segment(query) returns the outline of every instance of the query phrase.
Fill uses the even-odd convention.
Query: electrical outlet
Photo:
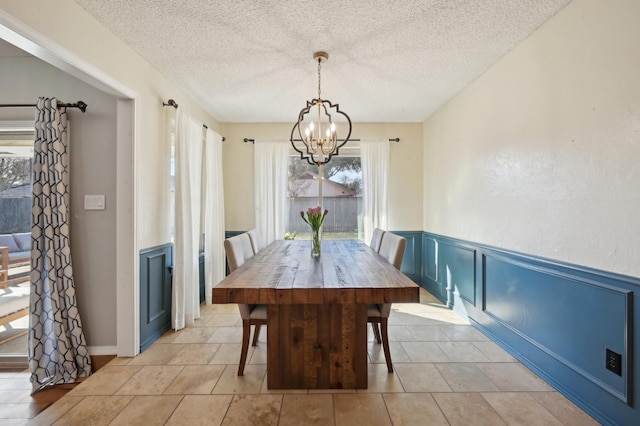
[[[606,368],[616,374],[622,377],[622,355],[614,352],[608,348],[606,348]]]

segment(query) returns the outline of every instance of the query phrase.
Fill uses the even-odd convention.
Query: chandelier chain
[[[322,59],[318,58],[318,99],[321,99],[321,60]]]

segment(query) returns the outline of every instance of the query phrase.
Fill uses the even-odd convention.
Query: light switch
[[[105,210],[105,195],[85,195],[84,202],[84,210]]]

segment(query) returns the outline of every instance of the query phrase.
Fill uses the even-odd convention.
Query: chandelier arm
[[[323,103],[322,106],[324,113],[328,118],[329,126],[329,134],[324,142],[321,147],[322,152],[326,155],[332,152],[335,148],[335,136],[334,132],[332,132],[331,128],[331,124],[333,124],[332,115],[327,107],[325,103]],[[331,106],[330,102],[327,103]]]
[[[305,116],[313,105],[313,101],[307,101],[306,107],[301,110],[298,117],[298,120],[292,131],[291,142],[293,147],[297,151],[303,156],[303,152],[297,149],[297,148],[293,142],[293,131],[297,126],[298,130],[298,134],[300,139],[304,144],[306,148],[306,153],[310,155],[310,144],[307,140],[307,138],[303,136],[301,123],[303,122]]]
[[[298,133],[300,136],[300,129],[299,122],[297,122],[292,129],[290,137],[290,141],[292,146],[294,150],[300,154],[300,159],[305,160],[311,165],[317,165],[313,160],[313,155],[307,151],[306,156],[305,153],[297,148],[294,142],[295,140],[294,135],[296,131],[296,128],[298,128]],[[300,138],[301,141],[306,144],[303,138]]]

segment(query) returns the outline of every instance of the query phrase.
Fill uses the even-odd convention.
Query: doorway
[[[116,177],[111,182],[108,195],[111,224],[115,231],[107,235],[110,241],[109,253],[112,257],[109,263],[97,261],[77,261],[74,265],[74,272],[78,274],[82,266],[87,271],[93,271],[96,267],[109,269],[108,285],[99,285],[92,279],[82,280],[90,286],[81,294],[87,298],[86,306],[96,306],[99,311],[91,310],[91,317],[84,321],[87,329],[93,327],[98,331],[91,333],[92,341],[88,343],[90,355],[117,354],[121,356],[135,356],[139,347],[138,320],[138,268],[136,232],[136,188],[135,130],[137,93],[86,62],[73,53],[54,43],[44,35],[26,26],[10,27],[3,22],[0,26],[0,39],[5,41],[61,71],[58,75],[66,74],[114,98],[108,103],[98,101],[93,97],[79,94],[90,106],[90,114],[94,114],[93,120],[82,120],[74,127],[75,135],[82,133],[79,124],[104,125],[105,120],[94,120],[101,115],[96,108],[100,106],[117,112],[109,123],[116,123],[109,130],[114,132],[110,138],[111,144],[96,144],[115,156],[115,162],[111,159],[115,173],[109,170],[108,175]],[[29,87],[30,94],[21,93],[11,97],[28,104],[46,92]],[[58,84],[57,89],[68,87],[68,91],[56,90],[54,94],[64,99],[75,99],[76,85]],[[81,256],[99,252],[95,247],[105,250],[100,238],[88,238],[82,243],[93,244],[93,251],[79,249]],[[75,158],[81,158],[83,146],[76,145],[74,149]],[[86,176],[97,177],[99,172],[88,169]],[[104,318],[108,318],[111,325],[108,329],[98,325],[105,323]],[[105,293],[111,303],[93,303],[103,299]],[[83,211],[82,198],[74,211]],[[101,280],[106,281],[105,275],[91,272]],[[101,231],[99,227],[84,224],[86,228]],[[76,184],[76,193],[82,194],[81,184]],[[90,155],[86,158],[103,158],[102,154]],[[92,220],[98,220],[98,214],[91,213]],[[77,232],[75,236],[83,236],[88,234]],[[104,135],[104,131],[97,131],[96,135]],[[117,323],[114,336],[114,322]],[[98,162],[102,166],[107,162]]]
[[[28,352],[27,341],[29,326],[29,311],[31,236],[31,188],[33,148],[33,122],[0,122],[0,364],[26,365]]]

